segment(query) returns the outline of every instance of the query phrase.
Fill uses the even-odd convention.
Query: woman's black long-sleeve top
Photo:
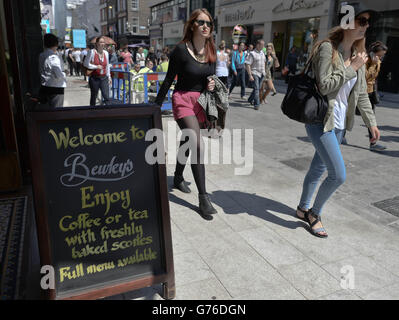
[[[178,76],[177,83],[175,87],[175,91],[188,91],[201,92],[207,88],[207,77],[216,73],[216,63],[199,63],[189,52],[186,43],[180,43],[174,49],[171,54],[168,70],[166,77],[158,93],[155,103],[161,105],[176,75]]]

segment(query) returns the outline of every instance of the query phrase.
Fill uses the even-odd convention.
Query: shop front
[[[169,47],[169,49],[172,49],[182,40],[184,32],[184,22],[180,20],[176,22],[164,24],[163,27],[163,46],[165,47]]]
[[[378,86],[379,90],[394,93],[399,93],[399,65],[397,58],[399,55],[399,10],[382,12],[380,18],[376,24],[371,26],[367,35],[367,43],[370,44],[375,41],[379,40],[386,44],[388,48],[388,51],[382,63],[380,73],[378,79]]]
[[[367,42],[367,46],[376,41],[381,41],[387,45],[388,49],[387,53],[382,62],[381,69],[378,78],[378,90],[393,93],[399,93],[399,65],[396,58],[399,56],[399,1],[384,1],[362,0],[363,4],[368,7],[379,12],[379,16],[378,20],[371,24],[368,29],[366,36]]]
[[[162,41],[162,33],[161,26],[151,26],[149,32],[150,42],[150,46],[155,48],[155,50],[161,50],[163,46]]]
[[[216,11],[218,15],[219,28],[217,43],[224,39],[228,47],[232,47],[234,43],[245,40],[246,45],[255,44],[258,39],[263,39],[265,43],[273,42],[279,60],[285,62],[287,56],[291,48],[295,45],[298,58],[298,71],[303,66],[315,42],[319,39],[326,36],[328,30],[332,25],[333,21],[333,17],[330,13],[335,11],[335,1],[331,0],[305,0],[299,1],[295,0],[287,1],[278,0],[264,1],[249,1],[241,2],[239,7],[236,0],[222,0]],[[235,35],[237,26],[241,26],[245,31],[246,35],[238,37]]]

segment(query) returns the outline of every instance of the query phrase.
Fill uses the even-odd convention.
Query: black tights
[[[196,158],[192,159],[191,167],[192,171],[199,194],[206,194],[205,181],[205,168],[203,158],[204,144],[201,137],[199,124],[196,116],[189,116],[184,118],[176,120],[181,130],[186,129],[191,129],[191,131],[186,135],[184,140],[180,142],[176,167],[175,176],[179,177],[183,176],[182,175],[189,155],[190,149],[193,157],[193,148],[196,153]],[[188,145],[183,148],[181,147],[190,140],[189,148],[187,148]],[[185,156],[185,161],[181,163],[179,162],[179,158],[183,160],[183,156]],[[195,164],[192,163],[195,161]]]

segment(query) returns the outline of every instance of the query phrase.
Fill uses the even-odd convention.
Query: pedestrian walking
[[[121,56],[123,60],[123,61],[121,62],[126,63],[130,66],[129,67],[133,65],[133,62],[132,55],[129,51],[127,46],[123,49],[123,53],[122,51]]]
[[[58,44],[58,38],[54,35],[49,33],[44,35],[44,42],[45,50],[39,56],[39,70],[41,81],[41,85],[39,95],[41,104],[47,104],[49,108],[56,108],[63,107],[64,99],[64,90],[66,86],[66,76],[64,72],[63,64],[57,52]]]
[[[156,72],[167,72],[169,67],[169,59],[167,55],[165,54],[161,54],[161,62],[157,67]]]
[[[288,83],[290,78],[291,77],[295,75],[297,71],[298,56],[296,52],[296,48],[294,45],[290,50],[289,54],[287,56],[286,62],[285,64],[288,69],[288,73],[287,71],[285,82]]]
[[[242,42],[239,46],[238,51],[234,51],[232,55],[231,64],[232,68],[233,76],[232,82],[229,91],[230,95],[235,86],[239,83],[241,87],[241,99],[245,99],[245,89],[246,85],[245,76],[245,65],[246,53],[244,52],[245,46],[246,45]]]
[[[207,79],[216,72],[216,52],[212,34],[214,27],[213,19],[207,9],[198,9],[193,11],[185,26],[184,38],[175,48],[171,54],[168,72],[159,92],[155,102],[161,106],[168,91],[177,74],[178,78],[172,98],[172,105],[174,117],[179,127],[188,135],[185,141],[181,141],[179,149],[174,177],[174,186],[183,192],[191,192],[183,177],[183,173],[188,155],[183,146],[188,141],[192,157],[191,162],[191,167],[199,195],[199,212],[206,219],[211,219],[211,215],[217,212],[210,201],[209,196],[206,192],[204,158],[204,144],[199,129],[209,124],[206,113],[198,102],[201,92],[207,90],[214,91],[216,81]]]
[[[117,64],[118,62],[118,58],[116,53],[115,50],[114,46],[109,46],[107,50],[108,52],[110,61],[109,62],[111,66],[111,68],[113,64]]]
[[[86,68],[84,66],[84,61],[87,55],[89,49],[88,48],[84,48],[81,52],[80,58],[81,62],[81,73],[83,73],[84,79],[84,81],[87,81],[86,72]]]
[[[265,76],[263,82],[266,85],[262,86],[261,85],[262,89],[260,95],[260,101],[263,103],[268,103],[266,99],[266,98],[271,91],[273,96],[277,94],[277,92],[274,86],[272,72],[272,68],[273,70],[273,74],[275,69],[279,68],[280,66],[278,59],[276,55],[273,43],[268,43],[266,47],[266,63]]]
[[[105,48],[105,41],[104,37],[100,36],[96,38],[95,48],[89,51],[85,60],[85,68],[92,70],[89,80],[89,85],[91,92],[90,102],[90,106],[95,106],[98,92],[100,90],[105,103],[109,102],[109,94],[110,72],[109,55]]]
[[[80,76],[81,72],[81,52],[79,48],[75,48],[72,54],[75,63],[74,64],[76,76]]]
[[[366,64],[366,72],[367,90],[374,114],[375,112],[375,107],[379,102],[379,96],[376,81],[380,71],[381,67],[381,63],[388,49],[386,45],[380,41],[372,43],[369,47],[369,58]],[[371,142],[372,134],[368,128],[369,139],[370,141],[370,151],[382,151],[386,149],[384,145]]]
[[[328,101],[328,109],[323,123],[309,124],[305,125],[307,133],[316,150],[314,157],[304,180],[302,194],[296,213],[297,217],[308,222],[313,235],[324,238],[328,236],[326,231],[321,222],[322,211],[325,204],[339,186],[343,184],[346,178],[346,170],[340,147],[344,130],[351,130],[353,126],[356,104],[362,115],[363,121],[370,130],[372,136],[371,143],[377,142],[380,136],[375,117],[368,97],[365,76],[365,64],[367,60],[367,55],[365,47],[365,34],[371,18],[376,12],[363,8],[360,4],[353,5],[355,14],[354,29],[344,29],[340,26],[330,30],[328,38],[316,44],[313,49],[311,58],[311,66],[320,93],[326,96]],[[312,207],[310,205],[312,198],[320,179],[327,169],[328,175],[320,186]]]
[[[158,64],[158,61],[157,56],[156,56],[154,47],[150,47],[149,50],[149,52],[146,59],[148,60],[148,59],[152,61],[153,65],[153,71],[156,71],[156,68]]]
[[[228,71],[229,57],[225,50],[225,42],[223,39],[219,45],[219,50],[217,51],[216,72],[216,76],[225,84],[226,88],[227,86]]]
[[[70,76],[73,76],[75,67],[75,63],[72,53],[73,55],[73,52],[74,48],[70,48],[68,51],[67,55],[67,59],[69,67],[70,72],[69,73]]]
[[[169,47],[164,47],[162,51],[163,53],[167,55],[170,60],[170,52]]]
[[[254,105],[254,110],[259,110],[260,102],[259,92],[260,90],[260,86],[265,75],[265,68],[266,58],[263,52],[264,44],[265,44],[263,40],[258,40],[256,46],[254,50],[249,52],[247,56],[245,61],[246,69],[248,73],[249,77],[249,81],[253,82],[253,90],[248,100],[251,105]]]

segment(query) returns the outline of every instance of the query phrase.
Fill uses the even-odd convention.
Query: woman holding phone
[[[364,122],[371,132],[371,144],[379,140],[380,134],[367,92],[365,64],[368,59],[365,47],[365,34],[368,27],[376,13],[371,10],[367,10],[358,4],[354,4],[355,19],[353,28],[336,27],[330,30],[328,38],[316,44],[312,50],[311,63],[313,73],[320,93],[326,96],[329,103],[327,112],[323,123],[311,124],[306,124],[306,131],[316,151],[303,183],[302,195],[296,213],[297,217],[309,223],[313,235],[323,238],[328,236],[326,231],[321,222],[321,217],[324,205],[346,178],[346,170],[340,147],[345,130],[352,130],[356,106],[358,107]],[[328,175],[319,188],[312,207],[311,202],[313,195],[323,174],[327,169]]]

